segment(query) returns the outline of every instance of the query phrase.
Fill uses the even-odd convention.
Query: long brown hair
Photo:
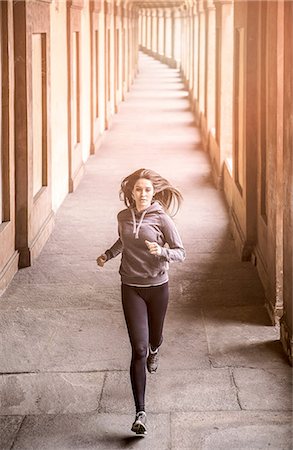
[[[120,195],[120,199],[124,201],[125,205],[129,208],[135,207],[135,202],[132,196],[133,188],[138,179],[144,178],[150,180],[154,188],[154,195],[153,199],[158,201],[169,214],[173,216],[177,213],[182,202],[183,198],[179,190],[173,187],[168,181],[153,170],[142,168],[125,177],[121,183]]]

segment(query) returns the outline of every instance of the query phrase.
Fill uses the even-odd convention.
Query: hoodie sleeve
[[[166,242],[169,246],[169,248],[162,247],[161,258],[165,259],[167,262],[171,262],[175,261],[182,262],[185,258],[185,252],[180,236],[174,223],[172,219],[165,213],[162,217],[161,227]]]
[[[110,249],[106,250],[105,253],[107,257],[107,261],[113,258],[114,258],[119,255],[122,251],[122,243],[119,236],[116,242],[112,245]]]
[[[119,237],[116,241],[109,249],[105,251],[105,253],[107,257],[107,261],[108,261],[113,258],[114,258],[119,255],[122,251],[123,247],[120,237],[120,230],[119,217],[119,213],[117,217],[118,223],[118,233]]]

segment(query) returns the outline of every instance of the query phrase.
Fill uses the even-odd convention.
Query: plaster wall
[[[81,16],[81,27],[82,31],[81,36],[81,47],[82,51],[81,56],[81,84],[82,88],[81,107],[81,115],[82,157],[83,163],[87,160],[90,153],[91,141],[91,100],[91,64],[90,39],[91,39],[89,2],[84,2],[84,7]]]
[[[68,109],[67,105],[68,99],[68,78],[67,55],[66,7],[66,2],[59,2],[57,9],[52,3],[51,10],[51,49],[53,57],[51,59],[51,131],[52,153],[52,209],[56,212],[59,207],[62,203],[68,192]],[[59,70],[61,66],[65,70]]]
[[[293,51],[293,33],[292,29],[293,13],[293,6],[292,2],[285,2],[284,21],[284,133],[283,137],[284,149],[284,218],[283,227],[284,237],[283,241],[284,261],[284,313],[281,322],[281,339],[284,348],[292,364],[293,348],[293,312],[292,308],[293,300],[293,156],[292,152],[293,142],[293,81],[292,77]]]
[[[105,120],[106,122],[105,109],[106,96],[105,87],[105,69],[104,64],[106,59],[105,56],[105,47],[104,43],[105,29],[104,8],[104,4],[103,2],[101,11],[99,15],[99,62],[100,60],[99,69],[99,86],[98,90],[99,112],[99,125],[101,135],[105,129]]]
[[[16,273],[18,266],[18,253],[15,249],[15,208],[14,197],[15,193],[14,184],[15,180],[14,175],[15,160],[14,159],[14,80],[13,76],[14,66],[13,41],[13,16],[12,3],[6,2],[6,5],[3,1],[0,5],[0,17],[1,23],[0,27],[1,49],[1,87],[8,84],[9,88],[2,92],[2,102],[0,102],[1,150],[2,172],[0,177],[0,181],[2,185],[3,206],[0,227],[0,296]],[[11,171],[9,177],[7,176],[9,167]]]

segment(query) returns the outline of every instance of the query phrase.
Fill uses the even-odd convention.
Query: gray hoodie
[[[181,239],[173,221],[162,208],[161,204],[156,201],[145,210],[141,212],[128,208],[121,211],[117,217],[119,238],[110,249],[105,252],[107,256],[107,260],[112,259],[122,252],[122,258],[119,272],[121,276],[122,283],[139,286],[147,286],[163,284],[168,281],[168,263],[174,261],[183,261],[185,257],[185,253]],[[144,240],[152,242],[157,242],[162,248],[162,252],[160,256],[150,254]],[[168,248],[164,247],[167,243]]]

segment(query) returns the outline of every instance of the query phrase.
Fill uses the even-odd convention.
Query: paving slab
[[[0,373],[21,372],[35,371],[39,370],[40,361],[45,351],[46,347],[53,335],[56,327],[58,323],[62,323],[62,312],[46,310],[45,312],[20,309],[10,311],[2,311],[0,317],[1,340],[0,343]]]
[[[203,279],[202,276],[200,280],[191,278],[179,279],[176,273],[171,278],[170,284],[171,288],[170,303],[171,306],[180,308],[185,307],[213,307],[217,308],[223,306],[225,307],[228,302],[230,306],[243,306],[259,304],[264,304],[264,295],[259,285],[261,281],[253,279],[248,282],[231,279],[224,280],[222,279]]]
[[[193,310],[191,314],[190,310],[177,310],[175,311],[170,308],[167,312],[164,329],[164,340],[160,350],[160,371],[165,370],[169,372],[186,369],[210,369],[210,362],[208,356],[208,348],[204,323],[200,309]],[[194,339],[190,340],[190,333],[193,333]]]
[[[288,366],[287,362],[280,343],[278,339],[279,334],[276,328],[271,326],[267,313],[264,306],[235,306],[233,307],[209,308],[203,308],[211,362],[214,367],[222,367],[233,366],[273,368]]]
[[[110,263],[102,270],[98,271],[95,257],[91,262],[83,265],[81,264],[68,265],[67,263],[63,264],[53,264],[48,271],[46,266],[36,266],[32,269],[23,269],[17,273],[15,281],[21,284],[71,284],[74,288],[74,285],[78,284],[82,281],[87,284],[99,284],[101,288],[112,286],[113,275],[114,271],[117,282],[119,278],[118,270],[113,270],[118,265],[119,261],[117,260]]]
[[[160,450],[165,450],[170,449],[170,419],[169,414],[148,414],[148,427],[149,431],[147,437],[137,437],[130,429],[134,416],[119,414],[98,414],[68,415],[27,416],[14,443],[13,450],[70,450],[74,449],[78,450],[85,449],[90,450],[123,449],[127,448],[131,449]]]
[[[121,312],[111,311],[78,309],[80,310],[28,310],[6,311],[2,313],[1,318],[6,320],[7,325],[4,331],[3,349],[1,353],[0,366],[2,373],[9,372],[60,371],[83,371],[121,369],[126,369],[125,359],[129,352],[128,347],[128,338],[124,318]]]
[[[126,370],[129,351],[128,337],[124,318],[121,312],[101,310],[65,310],[63,313],[63,320],[59,322],[42,359],[39,364],[41,370],[52,371],[69,371]]]
[[[6,375],[0,375],[1,415],[53,414],[74,413],[92,412],[98,409],[105,376],[103,372],[96,373],[49,373]]]
[[[242,409],[252,410],[292,410],[293,405],[292,400],[292,369],[289,367],[284,367],[281,369],[251,369],[237,368],[233,369],[233,374],[238,393],[239,401]]]
[[[275,450],[292,450],[292,416],[287,413],[251,412],[244,411],[230,413],[232,412],[223,412],[187,413],[171,413],[172,445],[172,449],[209,450],[225,450],[229,449],[238,450],[262,450],[266,449]]]
[[[0,416],[0,450],[9,450],[11,449],[16,436],[21,425],[23,420],[23,416]]]
[[[204,253],[214,253],[212,254],[218,253],[221,255],[225,253],[232,254],[230,253],[235,251],[235,244],[233,240],[227,238],[225,239],[201,239],[197,237],[192,238],[188,235],[188,244],[191,248],[192,245],[192,250],[195,254]]]
[[[80,284],[74,284],[74,288],[71,284],[19,284],[15,283],[4,293],[0,303],[0,310],[13,310],[22,308],[34,310],[43,309],[91,309],[122,311],[120,290],[120,284],[111,287],[107,286],[102,288],[100,284],[88,284],[84,283]]]
[[[206,370],[177,370],[172,372],[163,370],[158,373],[147,376],[146,403],[146,410],[152,412],[189,411],[232,410],[236,410],[240,409],[237,399],[237,393],[232,379],[228,369],[208,369]],[[100,412],[128,412],[133,402],[128,372],[109,372],[106,377],[100,407]]]

